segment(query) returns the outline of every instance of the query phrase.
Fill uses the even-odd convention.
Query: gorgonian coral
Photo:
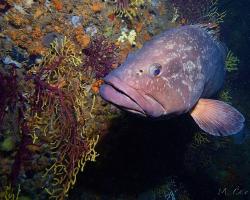
[[[229,72],[236,71],[238,70],[238,66],[240,62],[240,60],[231,52],[233,51],[229,51],[226,58],[226,70]]]
[[[117,16],[129,18],[131,20],[135,17],[136,17],[138,13],[138,9],[139,7],[147,2],[151,1],[150,0],[146,1],[147,0],[117,0],[116,2],[116,6],[115,13]]]
[[[171,3],[178,9],[178,13],[180,16],[180,18],[190,24],[195,23],[206,23],[210,22],[218,24],[222,22],[225,15],[225,12],[219,12],[218,10],[217,3],[218,5],[218,0],[198,0],[200,1],[192,0],[171,0]]]
[[[50,194],[51,198],[60,199],[64,199],[67,195],[68,191],[75,183],[78,172],[84,168],[85,162],[89,160],[94,161],[97,154],[94,149],[99,137],[100,132],[95,129],[95,115],[93,110],[97,101],[96,96],[90,93],[88,85],[92,85],[92,77],[86,77],[82,71],[80,56],[75,53],[75,49],[73,43],[66,39],[53,42],[51,48],[40,64],[33,67],[32,68],[26,78],[33,88],[34,92],[29,97],[31,106],[26,113],[25,118],[29,127],[31,136],[34,144],[44,143],[49,146],[53,162],[44,175],[51,183],[46,187],[46,191]]]
[[[117,0],[116,5],[117,3],[117,8],[120,9],[128,9],[129,7],[129,0]]]
[[[96,78],[98,79],[103,77],[109,73],[117,64],[118,59],[117,58],[117,51],[118,49],[116,45],[111,42],[108,41],[105,37],[101,36],[98,36],[92,40],[88,48],[83,49],[83,53],[84,53],[86,57],[85,58],[84,67],[85,69],[89,69],[94,73]]]

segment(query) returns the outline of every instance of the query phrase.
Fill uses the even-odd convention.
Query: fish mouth
[[[109,75],[104,78],[104,83],[101,87],[100,90],[100,94],[105,100],[114,104],[121,108],[130,112],[138,114],[144,116],[150,116],[157,117],[161,115],[165,112],[165,110],[162,105],[153,98],[150,96],[141,91],[139,91],[131,86],[127,84],[118,77],[110,75]]]

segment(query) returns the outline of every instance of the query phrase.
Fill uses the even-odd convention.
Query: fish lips
[[[100,94],[104,100],[105,99],[107,101],[112,103],[128,111],[139,114],[145,116],[147,116],[146,115],[142,108],[137,104],[135,100],[134,101],[128,93],[133,94],[131,93],[135,94],[138,92],[131,88],[125,84],[121,84],[123,83],[117,78],[107,78],[107,77],[104,79],[105,83],[101,85],[100,90]]]
[[[127,84],[118,77],[111,75],[109,75],[104,78],[105,83],[101,86],[100,90],[100,94],[105,100],[114,104],[130,112],[131,112],[145,116],[159,117],[165,113],[165,110],[162,105],[157,102],[156,100],[149,96],[135,89],[129,85]]]

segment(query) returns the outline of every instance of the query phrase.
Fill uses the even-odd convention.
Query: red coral
[[[50,65],[45,67],[41,67],[39,71],[35,75],[31,75],[26,77],[27,80],[33,80],[35,87],[35,92],[33,98],[32,109],[34,113],[51,112],[57,115],[57,120],[52,123],[53,129],[59,128],[57,129],[59,130],[51,134],[47,133],[47,135],[55,145],[52,147],[54,152],[56,150],[56,161],[55,161],[57,165],[65,165],[67,173],[61,174],[59,178],[60,178],[62,185],[67,184],[67,179],[73,177],[77,166],[77,164],[84,154],[88,150],[88,146],[85,139],[81,137],[78,132],[78,125],[75,114],[74,105],[74,98],[71,93],[67,89],[63,88],[56,84],[51,84],[47,82],[45,74],[49,73],[58,68],[60,68],[61,61],[65,58],[62,56],[57,59]],[[47,102],[45,107],[43,107],[45,101]],[[58,110],[54,111],[57,106]]]
[[[117,63],[117,49],[116,45],[108,41],[105,37],[101,36],[94,38],[88,48],[84,49],[83,48],[83,52],[86,56],[84,65],[85,69],[89,69],[90,68],[95,74],[96,78],[101,78],[108,74],[113,68]]]
[[[117,8],[121,10],[129,8],[129,0],[117,0],[116,5],[117,3]]]

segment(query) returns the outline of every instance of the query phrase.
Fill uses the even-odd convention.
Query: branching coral
[[[49,144],[53,163],[46,171],[44,176],[53,182],[46,189],[52,199],[64,199],[70,189],[75,183],[78,172],[84,168],[86,161],[95,161],[97,154],[94,148],[99,138],[99,133],[96,129],[92,127],[94,123],[92,119],[96,116],[92,113],[95,106],[96,97],[90,93],[89,89],[92,82],[92,77],[86,77],[82,71],[80,55],[76,55],[74,46],[70,41],[66,39],[53,42],[50,51],[44,57],[43,62],[33,67],[26,78],[34,88],[34,93],[29,96],[31,107],[26,113],[25,117],[28,122],[28,126],[31,132],[30,134],[35,144],[40,143],[43,141]]]
[[[193,142],[191,146],[194,148],[197,148],[202,145],[205,144],[209,143],[210,141],[205,134],[197,132],[198,133],[195,133],[193,138]]]
[[[204,11],[204,15],[202,16],[202,20],[205,22],[210,22],[218,25],[222,23],[224,20],[225,15],[226,17],[226,11],[219,11],[218,6],[218,0],[210,0],[210,3],[207,9],[207,10]]]
[[[116,3],[116,7],[115,12],[117,15],[118,16],[122,17],[126,17],[130,19],[131,20],[135,17],[137,16],[138,10],[141,5],[145,4],[146,1],[144,0],[117,0]]]
[[[131,30],[127,35],[127,30],[123,30],[120,37],[118,38],[118,42],[122,42],[122,43],[126,41],[127,41],[131,44],[129,45],[136,45],[136,41],[135,43],[136,38],[136,34],[135,30]]]
[[[136,16],[136,12],[135,8],[130,7],[130,5],[129,0],[117,0],[116,5],[116,7],[115,12],[117,16],[124,17],[129,17],[127,18],[131,19]]]
[[[192,0],[171,0],[171,1],[175,8],[177,8],[179,14],[181,19],[187,23],[210,23],[219,24],[224,21],[223,20],[225,16],[226,12],[219,12],[217,4],[218,4],[218,0],[202,0],[198,1]]]
[[[21,190],[20,191],[20,186],[19,184],[17,192],[15,193],[12,187],[10,186],[6,186],[4,190],[4,195],[3,199],[8,200],[17,200],[19,199],[19,195]],[[1,199],[1,195],[0,197]]]
[[[116,3],[118,9],[127,9],[129,6],[129,0],[117,0]]]
[[[237,66],[239,65],[240,61],[231,51],[229,51],[226,58],[226,68],[228,72],[230,72],[238,70]]]
[[[219,95],[219,99],[230,104],[232,99],[232,95],[231,97],[230,92],[228,89],[224,89]]]
[[[109,42],[106,38],[102,36],[98,36],[91,41],[91,43],[88,48],[83,49],[83,53],[84,53],[86,57],[85,60],[84,67],[86,70],[90,69],[94,73],[96,78],[101,78],[108,74],[115,66],[117,63],[117,51],[118,49],[116,45],[111,42]]]

